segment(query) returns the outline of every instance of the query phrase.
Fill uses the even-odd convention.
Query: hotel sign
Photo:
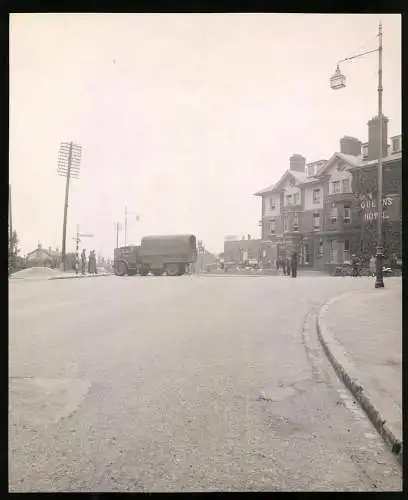
[[[367,195],[363,195],[362,200],[360,205],[363,212],[363,216],[365,221],[369,221],[376,220],[378,217],[377,202],[373,199],[372,192]],[[393,201],[391,197],[385,197],[382,201],[382,219],[387,219],[390,217],[383,212],[388,207],[392,206]]]

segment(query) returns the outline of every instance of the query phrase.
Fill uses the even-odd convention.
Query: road
[[[330,297],[361,287],[365,279],[318,277],[216,277],[194,276],[172,277],[109,277],[94,279],[9,283],[10,332],[9,489],[16,492],[41,491],[364,491],[401,490],[401,468],[335,376],[318,343],[314,323],[316,308]]]

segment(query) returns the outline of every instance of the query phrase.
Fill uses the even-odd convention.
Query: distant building
[[[60,256],[58,250],[53,250],[49,246],[48,250],[42,248],[41,244],[39,243],[37,248],[31,252],[27,253],[26,259],[26,263],[28,267],[58,267]]]
[[[234,263],[240,266],[247,264],[252,265],[256,264],[262,267],[267,267],[268,265],[275,265],[276,257],[276,250],[272,242],[259,239],[251,239],[248,234],[248,239],[244,239],[232,241],[224,241],[224,251],[222,254],[224,262]]]

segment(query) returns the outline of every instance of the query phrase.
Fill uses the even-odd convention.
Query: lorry
[[[183,235],[147,236],[143,237],[139,246],[127,246],[114,249],[114,271],[117,276],[132,275],[138,274],[145,276],[151,273],[157,277],[165,273],[169,276],[182,276],[186,271],[188,266],[197,260],[197,243],[196,238],[193,234]]]

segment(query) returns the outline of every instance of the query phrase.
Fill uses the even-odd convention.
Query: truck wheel
[[[125,262],[119,262],[115,267],[115,274],[118,276],[124,276],[127,272],[127,266]]]
[[[165,269],[167,273],[168,276],[175,276],[179,275],[179,265],[177,264],[168,264]]]
[[[152,272],[154,276],[161,276],[163,274],[163,270],[153,270]]]
[[[184,274],[185,274],[186,266],[184,264],[180,264],[179,266],[179,270],[178,275],[180,276]]]

